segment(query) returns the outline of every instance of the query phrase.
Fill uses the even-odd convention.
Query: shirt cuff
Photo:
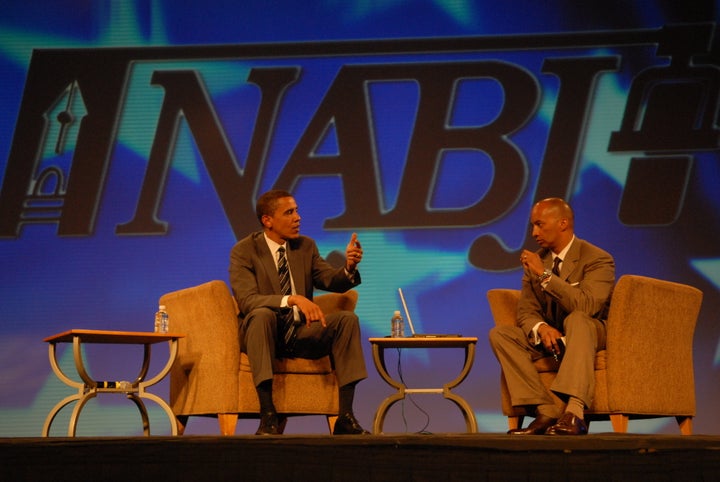
[[[531,341],[532,341],[534,345],[538,345],[543,341],[539,338],[538,334],[538,330],[541,325],[546,324],[546,322],[542,321],[534,325],[532,329],[532,337]]]

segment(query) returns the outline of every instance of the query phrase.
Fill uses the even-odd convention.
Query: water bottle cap
[[[395,310],[394,313],[395,316],[400,316],[400,312],[399,310]]]
[[[166,308],[166,306],[164,305],[159,305],[159,310],[165,310]]]

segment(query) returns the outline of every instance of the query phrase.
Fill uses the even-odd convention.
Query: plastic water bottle
[[[155,315],[154,330],[157,333],[168,333],[169,327],[169,318],[166,309],[165,305],[160,305]]]
[[[391,320],[391,337],[404,337],[404,321],[401,315],[399,310],[395,310]]]

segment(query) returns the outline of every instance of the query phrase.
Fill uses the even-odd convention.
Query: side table
[[[369,338],[372,348],[374,364],[379,374],[388,384],[397,389],[397,393],[391,395],[384,400],[377,409],[373,424],[373,433],[378,434],[382,432],[385,416],[392,405],[398,401],[404,399],[406,394],[419,393],[433,393],[440,394],[457,405],[463,414],[468,433],[477,433],[477,424],[473,410],[467,402],[460,396],[450,391],[463,382],[471,370],[474,360],[475,349],[477,341],[477,337],[436,337],[432,338],[412,337],[393,338],[388,336],[381,338]],[[465,350],[464,364],[460,374],[453,380],[445,384],[440,388],[408,388],[400,381],[393,379],[386,369],[384,351],[388,348],[404,349],[431,348],[461,348]]]
[[[86,403],[100,393],[121,393],[134,402],[140,412],[142,419],[144,435],[150,436],[149,419],[143,399],[152,400],[164,410],[170,421],[172,435],[177,435],[177,424],[175,416],[167,403],[156,395],[146,392],[146,388],[160,382],[170,370],[177,356],[178,339],[183,338],[184,334],[93,330],[74,329],[48,337],[42,340],[49,343],[49,358],[51,367],[58,378],[67,385],[78,390],[75,394],[66,397],[54,406],[46,418],[42,433],[42,437],[48,437],[52,421],[61,409],[72,402],[76,402],[69,422],[68,437],[74,437],[79,416]],[[105,382],[93,380],[85,368],[81,347],[82,343],[131,344],[144,345],[144,356],[141,368],[136,378],[125,386],[118,386],[113,382]],[[68,377],[59,366],[57,358],[57,343],[72,343],[75,366],[82,382],[78,382]],[[169,356],[166,364],[153,378],[146,380],[150,362],[151,345],[161,342],[169,342]]]

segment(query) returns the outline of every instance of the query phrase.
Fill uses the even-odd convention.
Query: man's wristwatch
[[[552,273],[550,269],[546,269],[543,273],[537,276],[537,278],[538,282],[542,284],[543,283],[547,281],[552,277]]]

